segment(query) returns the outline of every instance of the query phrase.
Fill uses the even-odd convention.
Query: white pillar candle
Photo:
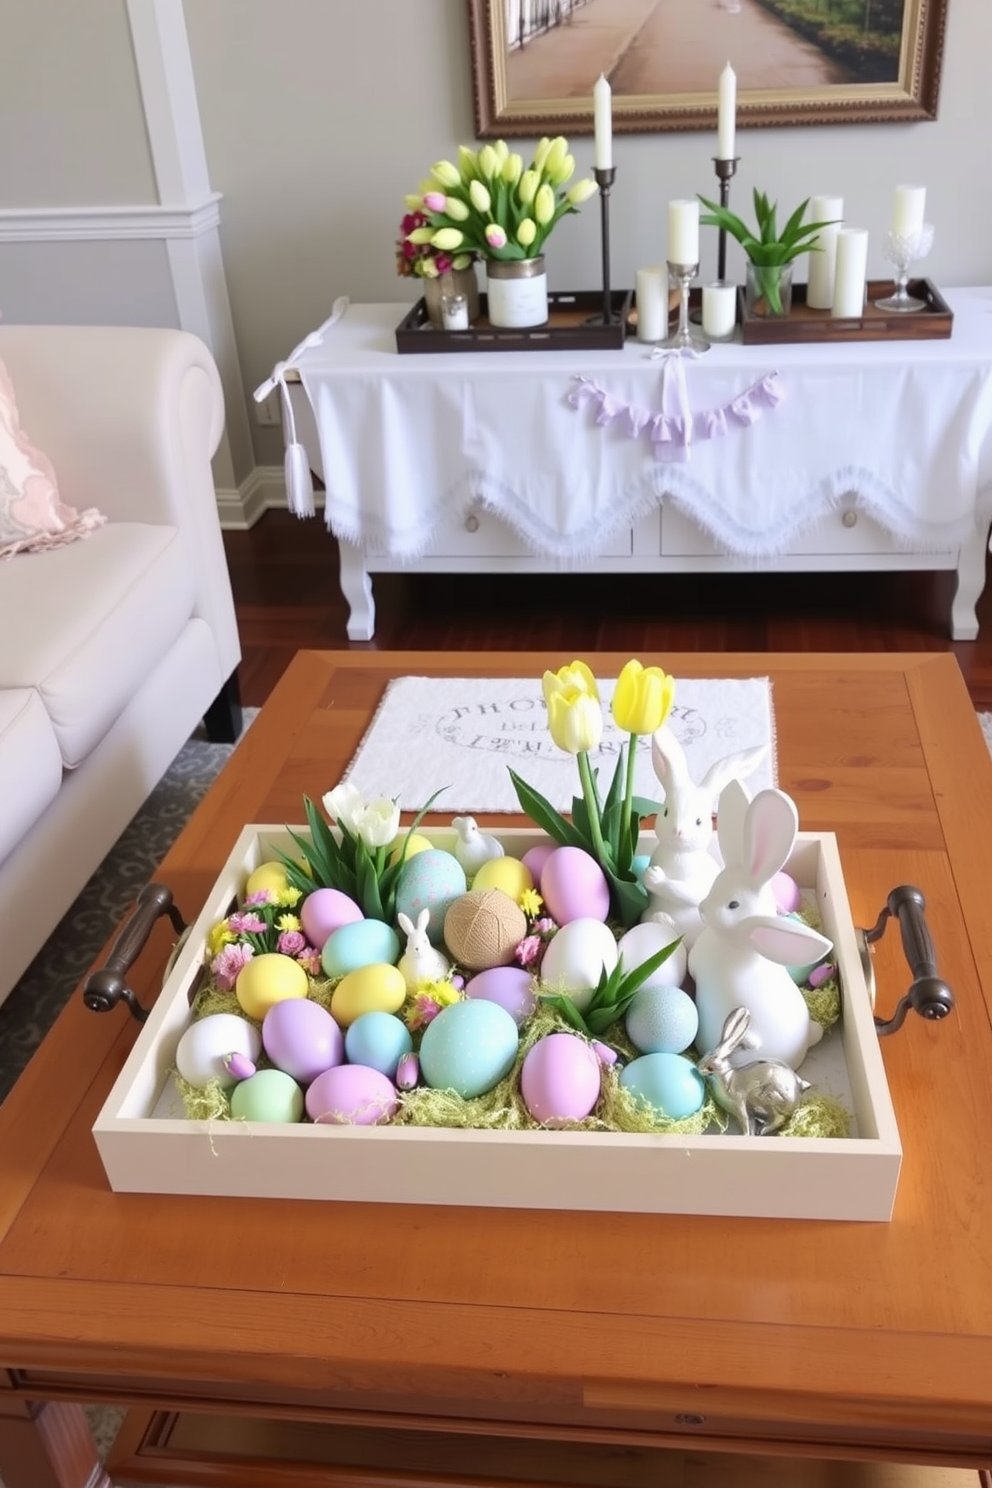
[[[608,80],[601,74],[593,89],[594,111],[594,164],[596,169],[605,170],[612,168],[612,91]]]
[[[832,318],[859,318],[863,315],[865,295],[868,236],[867,229],[842,228],[837,235],[834,295],[831,312]]]
[[[910,186],[902,185],[896,187],[892,225],[892,232],[900,236],[911,237],[919,233],[924,224],[926,188],[921,186]]]
[[[668,203],[668,235],[667,258],[669,263],[685,265],[697,265],[699,261],[699,203],[693,200],[679,199]]]
[[[734,334],[736,322],[737,294],[737,285],[726,281],[717,281],[703,286],[702,297],[702,324],[705,335],[714,340],[725,340]]]
[[[837,235],[843,215],[843,198],[831,196],[813,196],[810,203],[810,222],[834,222],[834,226],[824,228],[812,242],[819,251],[810,252],[807,291],[807,305],[811,308],[829,310],[833,303],[834,291]]]
[[[668,335],[668,285],[667,269],[659,266],[636,270],[637,339],[644,342],[657,342]]]
[[[736,75],[728,62],[720,75],[718,87],[718,128],[717,157],[722,160],[734,159],[735,143],[736,88]]]

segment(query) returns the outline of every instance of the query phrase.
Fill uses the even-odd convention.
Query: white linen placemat
[[[540,679],[429,678],[408,676],[393,680],[344,778],[369,798],[385,796],[397,799],[403,811],[418,811],[435,791],[443,791],[433,809],[441,811],[520,812],[508,771],[507,765],[562,812],[570,811],[573,796],[581,792],[576,762],[552,743]],[[769,679],[679,679],[669,725],[684,747],[692,776],[698,782],[711,764],[730,753],[764,744],[768,754],[747,780],[752,791],[777,783],[775,728]],[[619,746],[627,736],[616,729],[609,706],[616,679],[598,679],[605,721],[602,745],[591,758],[604,794],[612,776]],[[638,739],[635,792],[657,802],[664,795],[651,764],[650,737]]]

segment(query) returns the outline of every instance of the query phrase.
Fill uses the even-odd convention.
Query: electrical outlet
[[[274,389],[264,400],[255,403],[257,424],[264,426],[280,426],[282,421],[281,414],[281,396],[278,389]]]

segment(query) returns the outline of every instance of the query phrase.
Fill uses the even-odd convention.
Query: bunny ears
[[[770,881],[787,861],[794,846],[798,830],[798,811],[792,799],[782,791],[772,788],[762,790],[751,801],[745,789],[738,780],[732,780],[721,792],[718,805],[717,827],[719,846],[725,864],[739,867],[746,881],[756,888]]]

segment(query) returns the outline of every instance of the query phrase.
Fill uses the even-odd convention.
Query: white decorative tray
[[[170,975],[92,1129],[108,1178],[114,1191],[399,1203],[886,1221],[891,1215],[901,1165],[901,1149],[834,835],[801,833],[786,869],[818,906],[825,934],[832,938],[842,993],[842,1019],[809,1055],[801,1072],[816,1088],[841,1100],[853,1117],[848,1139],[817,1139],[708,1134],[693,1137],[545,1130],[508,1132],[379,1126],[283,1125],[186,1119],[171,1073],[178,1041],[188,1024],[209,930],[231,909],[249,873],[278,849],[295,850],[286,827],[255,824],[244,829],[171,970]],[[543,840],[537,830],[506,829],[498,834],[514,856]],[[437,847],[453,846],[453,832],[428,832]]]

